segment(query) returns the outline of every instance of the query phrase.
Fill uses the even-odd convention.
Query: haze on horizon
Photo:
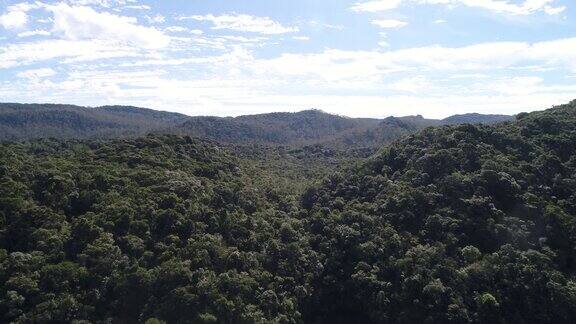
[[[0,102],[42,102],[74,104],[85,106],[130,105],[197,115],[235,116],[280,111],[298,111],[315,108],[329,113],[353,117],[382,117],[420,114],[428,118],[440,118],[463,113],[508,114],[536,110],[568,102],[576,97],[576,24],[573,1],[563,0],[316,0],[161,1],[118,0],[16,1],[2,0],[0,4]]]

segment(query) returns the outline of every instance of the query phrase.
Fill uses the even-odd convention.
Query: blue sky
[[[546,108],[576,99],[576,4],[571,0],[217,0],[185,0],[163,1],[122,0],[14,1],[0,0],[0,101],[65,103],[92,106],[111,104],[134,105],[195,115],[233,116],[274,111],[297,111],[312,108],[354,117],[380,117],[420,114],[433,119],[468,112],[509,114]]]

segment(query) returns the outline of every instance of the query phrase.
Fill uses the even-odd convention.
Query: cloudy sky
[[[468,112],[493,113],[514,113],[545,108],[576,99],[576,2],[572,0],[299,0],[112,0],[20,1],[0,0],[0,101],[68,103],[89,106],[124,104],[181,112],[190,115],[211,115],[230,116],[275,111],[296,111],[312,108],[354,117],[378,117],[418,114],[433,118]]]

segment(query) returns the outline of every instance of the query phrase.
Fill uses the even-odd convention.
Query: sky
[[[576,2],[572,0],[272,0],[110,0],[18,1],[0,0],[0,102],[77,104],[83,106],[130,105],[197,115],[233,116],[280,111],[315,109],[352,117],[383,117],[421,114],[428,118],[440,118],[468,112],[509,114],[544,109],[576,99]]]

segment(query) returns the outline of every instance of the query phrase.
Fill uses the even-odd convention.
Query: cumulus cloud
[[[94,39],[115,41],[147,49],[156,49],[165,47],[170,43],[170,38],[155,28],[142,26],[137,24],[137,19],[130,17],[119,16],[105,12],[98,12],[89,7],[81,6],[70,6],[61,2],[59,5],[47,7],[54,15],[54,19],[53,32],[69,40],[89,40]]]
[[[216,30],[223,29],[245,32],[259,33],[264,34],[283,34],[296,32],[300,31],[298,27],[286,27],[268,17],[260,17],[242,14],[236,14],[214,15],[210,14],[205,16],[198,15],[179,18],[182,19],[191,19],[199,21],[207,21],[212,23],[213,25],[212,29]]]
[[[42,5],[39,3],[32,4],[28,3],[20,3],[18,4],[12,5],[7,8],[6,12],[0,15],[0,25],[4,28],[10,30],[16,30],[21,29],[26,26],[29,20],[27,12],[33,9],[40,7]]]
[[[19,11],[9,11],[0,17],[0,25],[1,25],[6,29],[19,29],[25,26],[28,21],[28,18],[25,12]]]

